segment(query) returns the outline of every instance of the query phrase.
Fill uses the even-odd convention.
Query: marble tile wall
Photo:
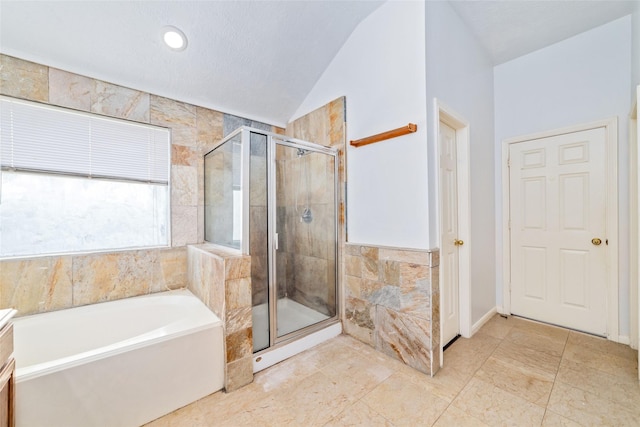
[[[335,267],[336,254],[335,249],[335,221],[333,209],[334,199],[334,184],[333,173],[329,174],[327,170],[332,158],[321,154],[309,154],[303,157],[282,157],[276,159],[279,180],[278,205],[278,224],[280,243],[278,254],[279,289],[290,298],[302,304],[331,317],[336,314],[335,307],[336,282]],[[307,223],[301,217],[305,209],[309,209],[312,216],[311,222]]]
[[[334,147],[340,150],[339,175],[340,183],[346,182],[345,166],[346,162],[346,97],[340,97],[321,107],[307,114],[288,124],[285,132],[287,136],[317,143],[326,146]],[[344,195],[344,189],[341,189],[341,195]]]
[[[247,121],[239,117],[90,78],[5,55],[0,54],[0,94],[170,128],[172,137],[171,158],[171,223],[172,227],[171,246],[177,249],[122,251],[112,253],[56,257],[41,257],[34,259],[10,261],[0,261],[0,308],[11,306],[17,308],[22,315],[138,295],[186,286],[186,245],[204,242],[204,165],[203,154],[217,145],[227,130]],[[282,129],[255,122],[247,124],[282,133]]]
[[[335,285],[336,254],[334,250],[333,232],[336,226],[333,214],[334,192],[335,185],[333,163],[328,161],[327,156],[312,154],[298,158],[294,150],[280,150],[276,155],[280,178],[279,188],[285,190],[280,192],[278,202],[282,209],[278,214],[285,227],[284,239],[280,243],[285,246],[279,260],[286,272],[286,288],[290,298],[332,317],[335,313],[336,302],[340,300],[338,290]],[[345,98],[341,97],[288,124],[285,132],[287,136],[309,141],[323,145],[337,148],[339,152],[338,200],[340,205],[338,211],[342,212],[345,190],[344,158],[346,137],[345,130]],[[338,216],[338,256],[341,252],[345,241],[345,223],[343,215]],[[300,220],[307,196],[310,202],[309,207],[313,215],[313,220],[310,224]],[[310,176],[306,181],[305,173]],[[338,262],[340,278],[340,263]]]
[[[276,130],[273,126],[260,122],[224,113],[223,133],[225,137],[232,132],[238,128],[242,126],[247,126],[263,130],[272,132],[276,132]]]
[[[345,308],[344,327],[346,332],[382,352],[401,361],[415,369],[433,376],[439,368],[439,299],[438,269],[439,263],[438,252],[411,250],[350,244],[346,244],[344,260],[345,278]]]
[[[5,308],[10,307],[17,308],[19,316],[33,314],[168,290],[185,287],[187,281],[186,270],[187,253],[185,247],[174,248],[143,250],[103,254],[56,256],[17,260],[0,261],[0,307]]]
[[[223,321],[225,341],[225,388],[227,392],[233,391],[253,381],[253,370],[252,357],[253,351],[251,306],[252,308],[251,275],[251,257],[232,249],[211,244],[188,245],[188,288],[203,301]]]

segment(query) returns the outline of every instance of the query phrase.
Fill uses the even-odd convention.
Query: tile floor
[[[640,426],[640,389],[637,370],[637,353],[628,347],[590,336],[513,317],[505,319],[495,315],[472,339],[459,339],[445,353],[445,367],[433,378],[423,375],[347,336],[338,337],[257,374],[252,384],[230,394],[218,392],[153,422],[148,427],[175,426],[193,427],[210,426],[538,426]]]

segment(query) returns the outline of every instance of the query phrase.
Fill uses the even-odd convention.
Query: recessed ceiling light
[[[171,49],[177,51],[181,51],[186,49],[187,45],[187,39],[185,35],[182,31],[175,27],[171,26],[165,26],[162,30],[162,35],[164,43]]]

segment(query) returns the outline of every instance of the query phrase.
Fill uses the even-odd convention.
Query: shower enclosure
[[[226,137],[218,147],[205,155],[205,241],[238,249],[251,256],[252,311],[254,354],[290,341],[337,322],[337,150],[252,128],[242,127]]]

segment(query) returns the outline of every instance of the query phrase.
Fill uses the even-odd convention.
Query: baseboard
[[[496,306],[496,309],[497,313],[501,314],[505,314],[509,315],[508,314],[507,312],[506,314],[503,306]]]
[[[630,345],[630,338],[631,337],[627,336],[618,335],[618,339],[617,342],[621,344],[628,345]]]
[[[493,307],[475,323],[473,324],[471,332],[471,336],[472,336],[487,322],[497,313],[498,313],[497,307]]]

